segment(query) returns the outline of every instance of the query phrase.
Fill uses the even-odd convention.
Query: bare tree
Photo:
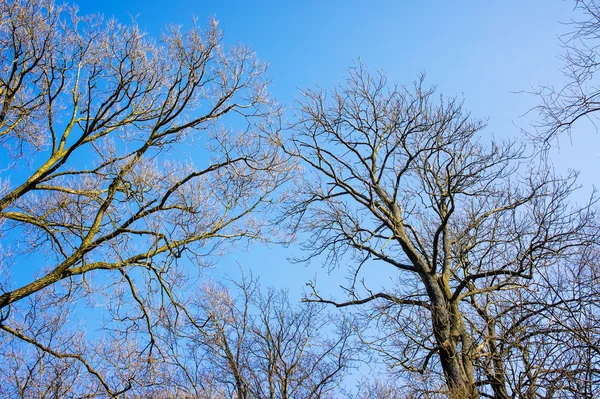
[[[3,335],[0,344],[0,355],[3,360],[0,365],[0,378],[3,382],[0,388],[0,398],[50,398],[71,397],[70,393],[75,390],[75,385],[81,382],[82,364],[75,359],[64,357],[56,357],[43,350],[31,345],[24,345],[7,335]],[[68,339],[73,337],[59,336],[61,317],[52,318],[47,316],[48,323],[45,327],[45,331],[38,330],[29,332],[35,339],[42,340],[42,336],[45,340]]]
[[[360,382],[357,393],[350,396],[349,397],[356,399],[406,399],[399,391],[399,388],[387,381],[381,381],[377,379],[365,379]]]
[[[560,38],[563,49],[562,60],[564,64],[563,71],[566,83],[560,86],[548,85],[541,87],[535,92],[543,102],[535,109],[539,114],[540,118],[536,127],[537,131],[535,138],[546,145],[554,138],[561,133],[569,133],[574,125],[582,119],[586,119],[595,125],[597,118],[597,113],[600,109],[600,86],[598,86],[597,73],[600,67],[598,47],[600,43],[600,3],[596,0],[574,0],[574,17],[566,24],[571,30]]]
[[[121,332],[144,329],[148,343],[139,343],[134,351],[140,359],[154,354],[153,324],[145,303],[175,300],[172,289],[179,281],[193,278],[193,269],[182,264],[209,262],[208,254],[223,252],[223,241],[277,238],[264,216],[278,198],[277,189],[289,178],[290,166],[270,137],[277,126],[278,108],[266,91],[265,67],[248,47],[224,45],[215,20],[204,30],[194,22],[188,31],[172,26],[156,41],[132,25],[127,26],[96,16],[79,16],[75,8],[45,0],[0,1],[0,144],[2,148],[0,207],[2,246],[0,285],[0,327],[3,344],[17,341],[34,348],[36,355],[26,363],[53,357],[86,370],[110,398],[130,388],[126,367],[115,367],[110,378],[100,370],[109,366],[96,362],[85,337],[63,341],[59,334],[48,335],[50,315],[67,302],[72,313],[85,306],[106,310]],[[84,329],[82,320],[70,316],[58,325]],[[103,358],[98,349],[96,360]]]
[[[373,76],[360,64],[351,69],[345,85],[328,93],[318,90],[305,92],[299,108],[299,120],[287,152],[301,160],[310,173],[301,186],[297,200],[288,212],[299,232],[306,233],[307,261],[321,255],[330,266],[353,263],[346,291],[348,300],[337,301],[322,297],[314,283],[309,301],[333,304],[338,307],[371,304],[366,313],[374,328],[363,333],[363,341],[384,356],[390,366],[408,373],[429,373],[431,382],[437,377],[449,396],[464,398],[488,397],[503,398],[520,395],[521,386],[510,392],[507,380],[507,357],[497,356],[501,338],[495,334],[497,316],[495,306],[504,307],[510,295],[518,296],[545,273],[573,259],[582,249],[596,242],[595,216],[590,203],[579,208],[569,204],[569,197],[576,187],[574,175],[561,178],[547,170],[531,167],[522,147],[513,142],[498,143],[479,136],[485,124],[471,118],[456,99],[433,100],[433,90],[425,88],[421,78],[412,89],[388,85],[383,74]],[[368,273],[394,276],[395,285],[374,289],[364,278]]]
[[[291,305],[284,291],[262,291],[254,278],[245,278],[230,290],[225,285],[206,281],[189,300],[185,309],[174,306],[163,310],[162,318],[153,330],[156,348],[152,359],[148,360],[153,369],[143,366],[135,374],[128,397],[143,398],[192,398],[196,399],[231,398],[333,398],[339,391],[339,385],[354,363],[358,348],[349,321],[326,313],[323,305],[311,304]],[[111,349],[112,357],[120,350]],[[132,362],[117,361],[122,365]]]
[[[571,263],[562,263],[546,271],[541,270],[534,280],[508,295],[487,296],[480,301],[487,306],[478,306],[477,310],[488,323],[484,329],[475,328],[476,333],[489,348],[481,358],[479,366],[488,375],[493,375],[492,369],[499,369],[493,362],[503,364],[503,378],[510,394],[525,398],[596,398],[600,389],[600,370],[597,366],[599,334],[598,325],[598,263],[586,250],[571,259]]]
[[[183,329],[174,332],[172,344],[187,348],[187,354],[176,355],[178,370],[176,375],[181,376],[182,386],[194,387],[195,391],[190,393],[192,397],[219,397],[213,392],[221,392],[222,397],[246,399],[255,398],[307,399],[332,398],[343,378],[352,366],[357,354],[351,326],[347,320],[337,320],[325,311],[323,306],[317,304],[291,305],[285,292],[270,290],[262,292],[254,279],[243,279],[235,288],[236,296],[232,296],[224,286],[217,284],[205,284],[202,290],[189,306],[190,313],[194,315]],[[206,389],[213,393],[207,396]]]
[[[17,329],[34,338],[26,343],[7,335],[0,348],[6,360],[0,367],[0,376],[4,382],[0,390],[0,397],[39,398],[104,398],[113,386],[121,387],[112,396],[135,399],[304,398],[311,399],[340,397],[340,385],[360,356],[353,325],[346,319],[328,313],[322,304],[301,304],[293,307],[284,291],[261,291],[256,279],[244,279],[230,290],[221,284],[205,281],[184,303],[174,300],[165,305],[155,307],[151,301],[143,304],[148,320],[128,321],[127,317],[136,318],[132,310],[119,314],[122,320],[102,323],[106,334],[96,334],[96,338],[85,338],[75,328],[63,328],[70,313],[66,307],[53,312],[41,302],[32,307],[33,317],[44,317],[45,323],[29,321]],[[153,327],[145,331],[142,326],[149,320]],[[42,348],[39,342],[51,342]],[[72,302],[64,302],[65,307],[72,306]]]

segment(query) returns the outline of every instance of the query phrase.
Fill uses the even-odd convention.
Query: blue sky
[[[78,1],[82,13],[99,12],[127,23],[133,16],[142,28],[155,36],[167,23],[188,24],[193,14],[202,21],[214,16],[225,33],[225,40],[231,43],[240,42],[254,48],[261,58],[269,63],[274,92],[283,102],[293,99],[297,87],[304,87],[315,82],[325,86],[339,80],[352,59],[359,57],[372,67],[385,70],[394,81],[410,82],[419,71],[426,71],[430,81],[448,93],[464,93],[475,111],[488,115],[498,113],[485,105],[507,107],[508,93],[557,77],[558,34],[566,29],[557,22],[571,17],[571,2],[560,0],[545,0],[489,2],[465,1],[376,1],[372,4],[356,1],[200,1],[178,0],[170,2],[132,0],[128,1]],[[510,102],[522,102],[512,98]]]
[[[427,73],[427,82],[438,87],[439,94],[464,96],[466,106],[476,117],[489,119],[489,126],[484,133],[497,137],[518,136],[521,128],[528,129],[532,115],[522,116],[538,102],[534,96],[521,93],[541,84],[561,85],[559,36],[568,31],[568,27],[560,23],[571,19],[573,2],[560,0],[452,1],[325,1],[204,1],[176,0],[169,2],[147,0],[111,1],[77,1],[82,14],[101,13],[127,23],[132,18],[151,35],[157,35],[167,23],[188,25],[193,14],[202,22],[216,17],[228,43],[240,42],[253,48],[262,60],[269,64],[269,75],[272,80],[271,91],[280,102],[290,106],[297,96],[297,89],[311,86],[316,83],[325,88],[341,82],[349,65],[359,57],[371,68],[385,71],[390,81],[409,85],[421,71]],[[303,282],[316,274],[327,275],[316,266],[308,268],[290,264],[284,259],[289,249],[253,247],[249,253],[230,257],[214,274],[218,277],[224,274],[236,275],[238,268],[230,264],[236,261],[253,269],[265,284],[288,287],[292,292],[300,292]],[[570,167],[582,170],[582,183],[588,187],[594,183],[599,151],[597,134],[583,132],[583,136],[574,135],[572,141],[563,140],[559,151],[554,151],[553,157],[559,171]],[[329,281],[338,281],[336,276]]]
[[[441,94],[464,96],[467,106],[476,117],[489,118],[490,126],[487,132],[499,136],[519,134],[518,128],[528,128],[528,119],[520,116],[537,103],[536,97],[523,94],[514,94],[542,84],[561,84],[559,36],[570,29],[562,23],[573,18],[573,1],[560,0],[454,1],[381,1],[367,2],[351,0],[307,1],[207,1],[175,0],[168,3],[152,0],[137,0],[121,1],[76,1],[82,13],[101,13],[127,23],[133,17],[141,27],[152,35],[157,35],[167,23],[187,25],[194,14],[202,22],[215,17],[224,33],[226,43],[242,43],[251,47],[270,65],[271,90],[280,101],[290,105],[296,97],[297,90],[317,83],[326,88],[340,82],[352,60],[360,58],[372,68],[385,71],[392,82],[408,84],[421,72],[426,72],[429,84],[437,85]],[[563,147],[561,151],[569,153],[589,150],[590,146],[572,151]]]

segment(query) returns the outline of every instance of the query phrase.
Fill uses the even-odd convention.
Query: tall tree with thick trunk
[[[535,279],[537,275],[590,241],[591,211],[569,207],[567,199],[573,188],[574,177],[560,178],[545,170],[530,168],[523,147],[514,142],[498,142],[481,136],[485,123],[471,118],[456,98],[434,100],[433,90],[425,88],[421,78],[411,89],[387,84],[383,74],[373,76],[361,65],[356,65],[350,72],[345,85],[327,93],[321,90],[304,92],[293,137],[285,150],[303,162],[308,174],[289,213],[294,226],[305,238],[306,260],[321,256],[332,266],[350,263],[350,285],[345,287],[349,299],[338,302],[321,296],[316,285],[311,283],[313,291],[307,300],[334,304],[338,307],[371,304],[376,310],[369,315],[383,334],[363,340],[384,355],[391,365],[405,371],[438,374],[450,395],[462,398],[477,398],[482,392],[498,398],[509,397],[504,359],[496,356],[493,317],[488,317],[489,304],[484,301],[496,293],[517,291]],[[375,289],[368,284],[368,274],[391,275],[397,284]],[[490,358],[489,367],[480,367],[483,358]],[[475,331],[481,325],[485,326],[484,337]]]

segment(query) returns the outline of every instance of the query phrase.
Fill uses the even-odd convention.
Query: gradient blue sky
[[[554,0],[515,0],[493,1],[460,0],[400,1],[309,0],[301,1],[205,1],[176,0],[169,2],[149,0],[109,1],[75,1],[83,14],[98,12],[126,23],[134,17],[140,27],[152,35],[157,35],[167,23],[188,25],[193,14],[202,22],[215,16],[227,43],[241,42],[251,47],[270,65],[271,91],[280,102],[291,105],[297,96],[297,90],[317,83],[325,89],[341,82],[352,60],[360,57],[370,68],[384,70],[392,82],[410,84],[420,72],[426,72],[428,84],[437,85],[440,94],[464,96],[466,106],[476,117],[489,119],[489,126],[485,133],[499,137],[520,135],[520,128],[528,129],[532,115],[522,116],[538,102],[534,96],[517,93],[542,84],[561,85],[559,36],[568,31],[568,27],[560,23],[571,20],[574,1]],[[247,254],[234,256],[226,262],[239,261],[261,275],[262,283],[289,287],[292,292],[298,292],[304,282],[316,272],[326,275],[316,267],[306,268],[286,263],[285,258],[288,249],[255,247]],[[569,167],[582,170],[582,183],[589,187],[594,183],[598,160],[598,134],[584,132],[585,136],[574,135],[572,144],[566,139],[553,156],[559,171]],[[238,272],[236,266],[222,265],[215,275]]]
[[[126,22],[133,17],[143,29],[155,36],[167,23],[188,24],[193,14],[202,21],[214,16],[223,30],[228,43],[240,42],[254,48],[260,57],[269,63],[273,83],[272,90],[283,102],[293,99],[297,88],[317,82],[325,87],[339,80],[351,60],[359,57],[372,67],[386,71],[392,80],[409,83],[420,71],[426,71],[431,83],[437,84],[444,93],[464,93],[474,112],[483,116],[500,114],[504,118],[518,116],[522,111],[516,106],[528,103],[509,92],[526,89],[531,85],[557,79],[558,34],[566,30],[557,21],[570,19],[572,1],[555,0],[507,1],[375,1],[370,4],[359,1],[201,1],[176,0],[168,3],[150,0],[110,1],[78,1],[82,13],[99,12]]]

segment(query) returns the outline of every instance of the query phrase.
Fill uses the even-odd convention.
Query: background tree
[[[563,86],[546,85],[539,88],[536,93],[542,101],[536,109],[540,117],[537,127],[536,138],[545,144],[561,133],[569,133],[574,125],[582,119],[587,119],[595,125],[598,110],[600,110],[600,88],[597,82],[597,73],[600,67],[598,48],[600,37],[600,3],[596,0],[574,0],[574,15],[566,25],[572,29],[560,38],[563,49],[562,60],[564,64],[563,71],[566,82]]]
[[[431,382],[437,375],[450,396],[474,398],[480,395],[501,398],[524,394],[520,385],[511,392],[507,382],[507,357],[499,356],[496,347],[502,340],[495,333],[495,306],[504,307],[510,295],[517,295],[552,269],[572,260],[580,251],[595,242],[594,214],[589,204],[579,208],[569,205],[569,197],[575,188],[575,176],[560,178],[549,171],[530,168],[522,147],[513,142],[499,143],[477,136],[485,126],[463,111],[461,103],[454,99],[433,100],[433,90],[425,88],[421,79],[412,89],[388,85],[383,75],[370,75],[362,65],[356,65],[350,72],[345,85],[327,93],[320,90],[305,92],[299,110],[299,120],[287,152],[303,162],[310,173],[299,189],[298,200],[289,212],[299,232],[306,233],[307,260],[323,254],[326,263],[335,266],[349,262],[348,254],[356,266],[350,268],[349,285],[344,288],[349,298],[343,302],[321,297],[314,282],[309,300],[341,306],[373,304],[366,315],[376,328],[363,334],[363,341],[382,354],[390,366],[409,372],[429,373]],[[368,273],[390,275],[397,284],[374,289],[368,282]]]
[[[95,356],[85,336],[84,320],[67,313],[59,322],[81,332],[82,337],[64,340],[47,324],[61,306],[73,313],[87,304],[98,310],[105,308],[122,332],[144,328],[148,342],[131,349],[142,359],[153,351],[152,324],[145,302],[173,299],[172,287],[195,275],[191,267],[183,267],[181,262],[209,263],[208,255],[222,251],[224,241],[277,238],[265,219],[258,216],[279,200],[275,192],[288,177],[290,168],[269,136],[276,127],[278,108],[266,93],[265,67],[248,47],[224,45],[215,20],[205,31],[194,22],[189,31],[170,26],[158,40],[151,39],[134,25],[127,26],[96,16],[79,16],[75,8],[45,0],[27,1],[0,1],[0,144],[2,148],[0,207],[2,246],[0,285],[0,324],[3,346],[18,341],[32,346],[41,360],[49,356],[77,363],[91,374],[110,398],[129,388],[127,367],[115,368],[113,377],[103,377],[100,350]]]
[[[322,304],[291,304],[284,291],[262,290],[254,278],[246,278],[229,289],[224,285],[206,280],[189,298],[184,308],[180,304],[153,308],[146,304],[145,309],[153,325],[151,330],[152,350],[140,352],[139,345],[149,345],[146,332],[130,327],[129,331],[113,330],[105,336],[105,342],[89,342],[81,359],[43,349],[14,340],[2,344],[0,348],[5,360],[0,367],[0,375],[4,381],[0,393],[2,397],[35,398],[106,398],[106,389],[97,381],[101,378],[110,388],[114,383],[125,387],[121,392],[113,392],[114,396],[126,398],[192,399],[245,398],[341,398],[341,383],[359,357],[357,341],[350,321],[328,313]],[[76,332],[71,331],[69,337],[61,326],[67,313],[62,309],[61,315],[44,325],[44,330],[34,336],[37,342],[56,341],[60,343],[76,339]],[[49,311],[41,304],[36,304],[45,318]],[[87,343],[79,336],[80,346]]]
[[[176,375],[183,386],[195,389],[189,393],[191,397],[209,397],[205,391],[220,392],[226,398],[334,398],[340,383],[357,357],[356,346],[349,321],[337,318],[327,313],[322,305],[314,304],[292,306],[284,292],[271,290],[262,291],[254,279],[243,279],[236,287],[233,295],[222,285],[211,283],[205,285],[188,307],[193,319],[189,319],[184,326],[170,331],[172,347],[186,348],[186,352],[172,353],[172,359],[177,362]]]

